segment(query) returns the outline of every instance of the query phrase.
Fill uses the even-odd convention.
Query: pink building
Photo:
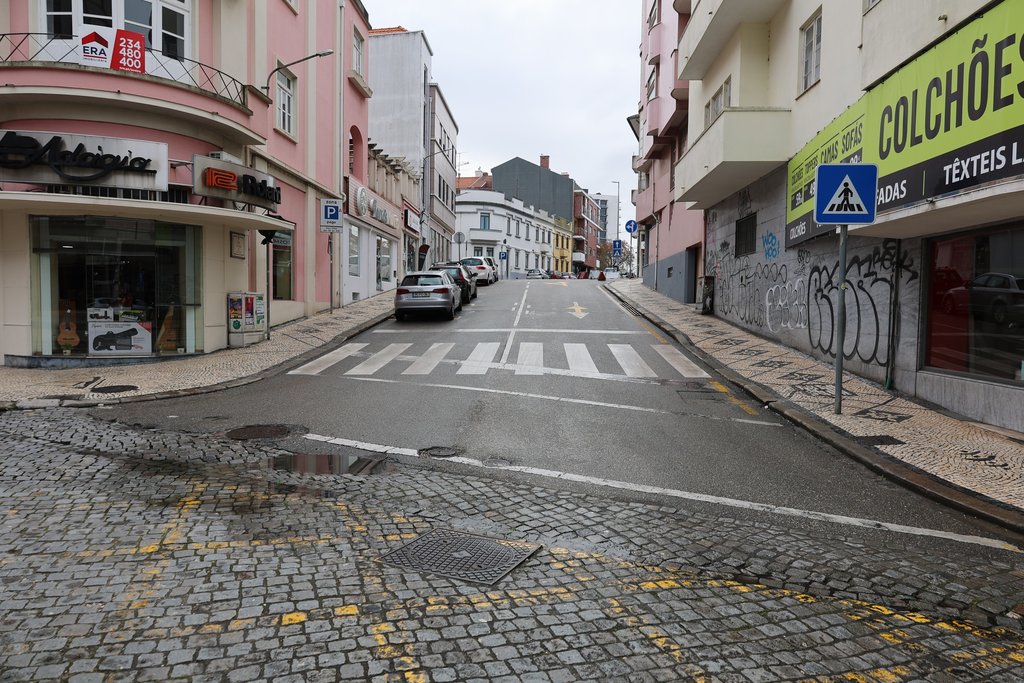
[[[320,229],[322,211],[340,230],[343,177],[366,178],[366,43],[368,19],[360,0],[253,3],[186,0],[99,3],[10,0],[0,6],[0,340],[5,364],[85,362],[101,356],[157,356],[207,352],[260,338],[262,333],[239,334],[268,320],[275,325],[341,304],[342,236]],[[268,293],[272,296],[228,300],[230,292]]]
[[[686,209],[686,202],[676,202],[673,198],[676,193],[674,168],[689,144],[690,133],[687,117],[689,94],[688,83],[678,77],[677,46],[690,14],[680,14],[668,0],[643,0],[643,20],[641,50],[641,103],[638,115],[631,120],[639,141],[639,149],[632,166],[638,175],[638,187],[634,194],[642,274],[645,284],[660,292],[684,302],[695,302],[697,293],[697,279],[702,273],[704,231],[703,212]],[[675,6],[689,7],[690,3],[675,2]]]

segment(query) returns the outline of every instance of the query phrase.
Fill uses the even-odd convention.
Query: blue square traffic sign
[[[816,197],[814,219],[818,224],[829,225],[867,224],[875,222],[878,173],[878,167],[874,164],[821,164],[817,168],[815,193]]]

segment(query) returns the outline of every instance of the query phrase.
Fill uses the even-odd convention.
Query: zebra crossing
[[[709,378],[708,374],[675,347],[668,344],[637,345],[617,343],[610,344],[519,342],[508,358],[514,358],[513,362],[501,362],[498,357],[502,342],[456,343],[433,343],[424,349],[414,343],[387,343],[381,348],[365,343],[346,344],[288,373],[292,375],[316,376],[341,363],[354,364],[341,371],[344,376],[367,377],[404,365],[399,374],[409,376],[425,376],[443,372],[454,367],[454,375],[483,375],[500,370],[511,371],[518,376],[558,375],[602,379],[671,379],[675,374],[688,379]]]

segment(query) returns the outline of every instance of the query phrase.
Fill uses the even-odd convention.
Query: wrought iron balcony
[[[146,76],[166,79],[227,101],[247,109],[246,86],[242,82],[215,68],[187,58],[169,54],[147,47]],[[43,33],[0,33],[0,68],[26,64],[39,65],[49,63],[67,64],[94,71],[106,71],[95,67],[79,65],[76,55],[79,44],[77,37],[59,37]],[[130,72],[122,71],[109,71],[124,76],[142,76]]]

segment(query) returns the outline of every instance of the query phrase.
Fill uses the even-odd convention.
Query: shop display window
[[[291,233],[277,233],[273,239],[273,298],[279,300],[291,300],[293,296],[293,246]]]
[[[377,270],[376,287],[378,291],[382,291],[385,284],[391,284],[392,277],[391,240],[377,235],[376,242],[377,254],[376,252]]]
[[[41,355],[158,355],[202,351],[201,296],[199,245],[199,228],[160,222],[98,217],[32,217],[33,262],[33,351]]]
[[[927,301],[926,365],[930,367],[1023,384],[1024,368],[1024,226],[1014,226],[935,240],[930,243]]]

